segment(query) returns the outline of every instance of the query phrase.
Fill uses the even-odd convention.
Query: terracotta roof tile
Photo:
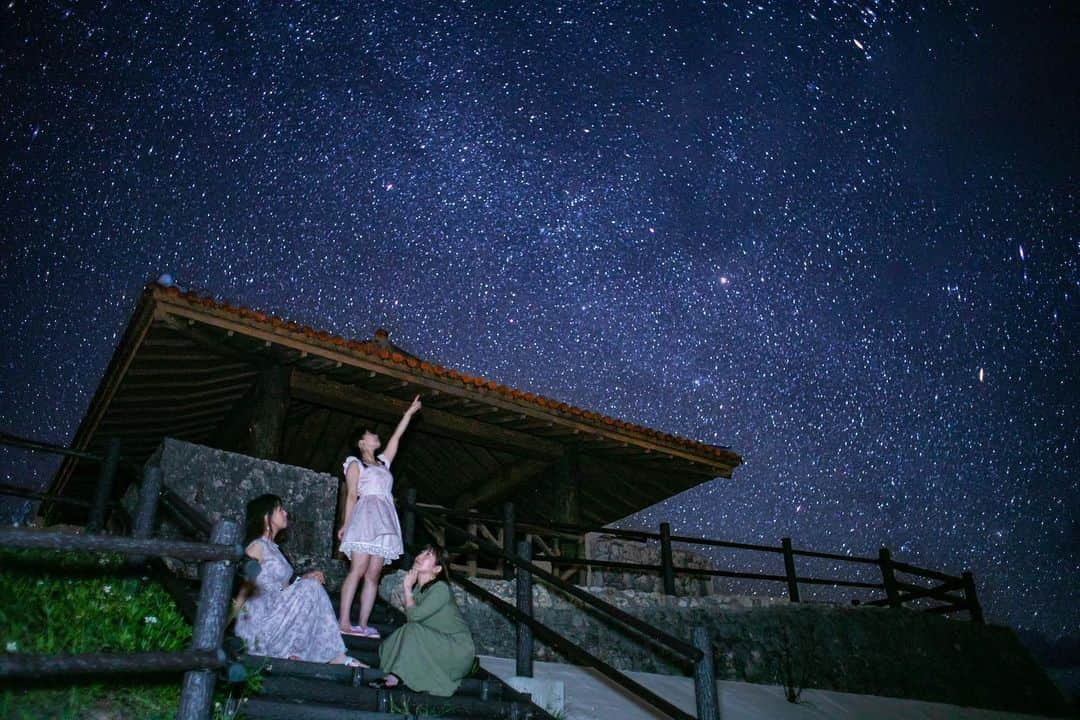
[[[226,301],[218,301],[208,295],[200,296],[193,291],[182,292],[174,286],[168,287],[153,284],[149,286],[170,298],[181,299],[195,305],[226,312],[260,324],[268,324],[275,329],[298,334],[341,348],[378,357],[382,360],[404,365],[423,374],[459,380],[465,385],[497,392],[519,403],[529,403],[600,425],[613,426],[622,430],[658,439],[670,444],[706,452],[719,458],[730,451],[725,448],[698,442],[576,407],[568,403],[517,390],[482,377],[467,374],[380,347],[375,342],[349,339],[275,316],[245,307],[237,307]],[[389,333],[379,327],[374,334],[376,341],[387,342]]]

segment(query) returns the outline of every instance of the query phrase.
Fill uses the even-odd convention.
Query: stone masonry
[[[289,517],[287,539],[282,544],[297,570],[325,566],[332,555],[338,480],[331,475],[167,438],[146,464],[162,469],[165,484],[203,512],[213,521],[223,517],[235,520],[243,526],[246,502],[268,491],[281,496]],[[166,520],[158,533],[167,536],[178,534]],[[126,502],[134,506],[134,489]]]
[[[1064,712],[1064,701],[1042,669],[1031,658],[1011,630],[934,616],[912,610],[791,603],[787,599],[746,596],[679,597],[650,592],[587,587],[586,591],[686,641],[695,626],[705,626],[714,636],[717,674],[722,679],[908,698],[1017,712],[1056,714]],[[542,622],[618,669],[686,675],[691,667],[678,658],[601,617],[575,599],[539,585],[533,587],[534,614]],[[502,657],[515,657],[514,623],[484,602],[454,586],[455,596],[472,630],[479,653]],[[380,596],[400,608],[402,571],[383,577]],[[474,583],[514,604],[514,582],[474,579]],[[538,661],[573,662],[537,640],[534,655]]]

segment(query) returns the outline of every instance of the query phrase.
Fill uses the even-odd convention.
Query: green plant
[[[440,717],[448,713],[452,710],[452,706],[448,703],[434,707],[422,704],[418,704],[411,707],[407,697],[400,696],[396,699],[392,693],[388,698],[389,704],[389,712],[420,717]]]
[[[192,632],[167,593],[151,579],[128,571],[120,557],[79,553],[0,549],[0,652],[41,654],[107,652],[176,651],[189,646]],[[0,717],[20,719],[48,717],[75,720],[93,715],[144,720],[174,718],[182,680],[180,674],[127,674],[101,679],[62,677],[24,683],[0,690]],[[227,695],[229,688],[220,686],[219,696]]]

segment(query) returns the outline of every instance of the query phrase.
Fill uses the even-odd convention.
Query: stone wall
[[[796,686],[906,698],[1018,712],[1064,715],[1065,703],[1040,666],[1028,654],[1011,630],[929,615],[910,610],[789,603],[786,599],[742,596],[671,597],[664,594],[606,588],[584,588],[592,594],[680,638],[689,639],[693,626],[706,626],[715,638],[717,673],[721,679],[784,685],[784,665],[790,666]],[[534,612],[539,620],[619,669],[688,675],[690,669],[679,659],[625,633],[574,600],[534,586]],[[512,622],[485,603],[455,586],[455,593],[481,654],[514,658],[515,638]],[[403,572],[385,576],[379,594],[400,608],[400,584]],[[513,604],[513,582],[475,579],[475,583]],[[571,661],[537,641],[535,659],[560,662]]]
[[[603,534],[591,533],[586,536],[586,550],[588,559],[651,565],[661,565],[659,542],[645,543]],[[588,585],[659,593],[663,591],[663,579],[659,573],[634,573],[596,568],[588,569]],[[675,575],[676,595],[696,597],[713,594],[715,578],[708,576],[689,576]],[[699,569],[715,569],[711,561],[704,555],[673,547],[673,563],[675,567],[687,567]]]
[[[297,570],[326,565],[333,551],[338,480],[328,474],[167,438],[146,464],[162,469],[164,483],[213,520],[223,517],[235,520],[243,526],[246,502],[268,491],[281,496],[289,517],[288,535],[282,544]],[[167,521],[158,531],[165,536],[177,534]],[[133,490],[126,501],[133,507]]]

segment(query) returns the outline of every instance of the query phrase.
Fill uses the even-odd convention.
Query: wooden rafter
[[[557,457],[564,451],[561,445],[525,434],[492,426],[431,408],[417,416],[414,422],[415,430],[469,442],[479,443],[491,448],[503,449],[516,454],[534,457]],[[408,401],[391,398],[353,386],[294,371],[291,388],[292,396],[305,401],[324,405],[353,414],[362,414],[396,422],[408,406]]]

